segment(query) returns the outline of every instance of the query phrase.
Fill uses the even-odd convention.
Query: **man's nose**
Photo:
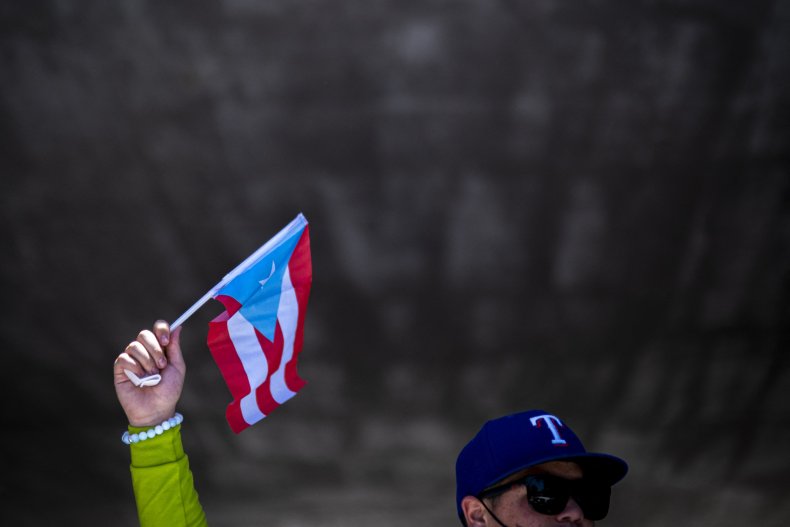
[[[565,509],[557,515],[557,521],[570,522],[574,524],[582,525],[584,520],[584,514],[581,508],[572,497],[567,502]]]

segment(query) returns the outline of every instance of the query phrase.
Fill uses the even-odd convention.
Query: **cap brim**
[[[625,461],[613,455],[589,452],[581,454],[557,455],[534,460],[527,465],[518,467],[498,477],[493,481],[489,482],[484,488],[489,488],[522,471],[541,464],[556,461],[571,461],[576,463],[582,468],[584,477],[594,479],[611,486],[623,479],[628,471],[628,466]]]
[[[628,471],[628,466],[626,462],[618,457],[607,454],[595,453],[587,453],[580,456],[569,456],[569,460],[576,461],[582,468],[585,478],[590,478],[595,479],[610,485],[614,485],[625,477]]]

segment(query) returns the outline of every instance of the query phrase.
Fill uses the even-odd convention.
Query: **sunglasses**
[[[556,515],[562,512],[566,507],[569,499],[573,498],[582,510],[586,518],[593,521],[602,520],[608,514],[611,490],[610,486],[592,481],[578,480],[570,480],[547,474],[534,474],[498,487],[493,488],[483,492],[478,498],[480,499],[504,493],[515,485],[522,484],[526,487],[528,504],[538,513],[546,515]]]

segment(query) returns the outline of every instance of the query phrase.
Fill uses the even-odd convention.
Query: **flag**
[[[312,272],[308,222],[300,213],[293,221],[227,276],[213,297],[224,305],[225,310],[210,322],[207,344],[234,399],[226,408],[226,416],[232,430],[237,434],[267,416],[276,408],[294,396],[306,384],[297,374],[297,359],[302,348],[304,322],[312,278]]]

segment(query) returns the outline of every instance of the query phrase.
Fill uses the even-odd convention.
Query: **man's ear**
[[[461,508],[465,517],[466,523],[468,527],[480,527],[486,525],[486,512],[485,508],[479,499],[471,496],[465,496],[461,502]]]

